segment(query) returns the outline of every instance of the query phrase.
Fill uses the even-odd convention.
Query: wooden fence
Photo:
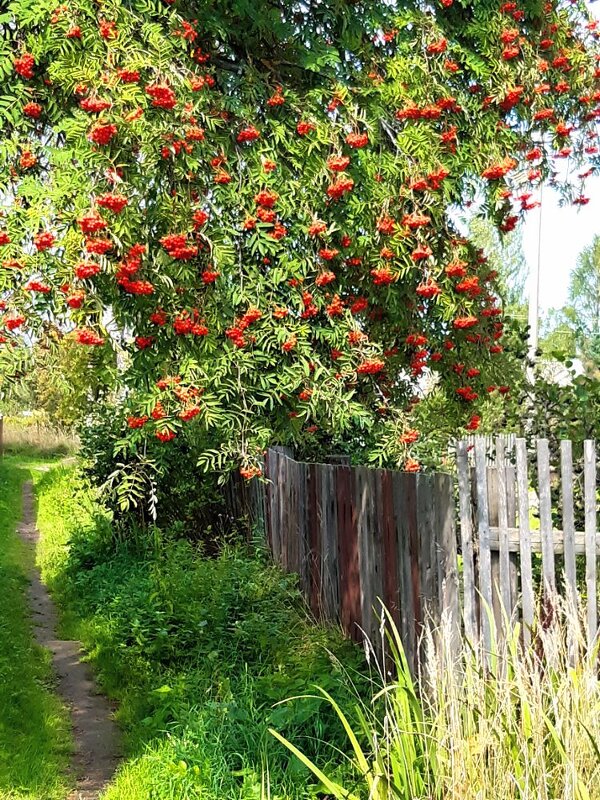
[[[525,439],[517,438],[509,449],[505,437],[497,437],[495,445],[495,466],[490,468],[488,447],[485,438],[476,438],[473,444],[474,468],[470,462],[470,444],[464,440],[457,445],[457,466],[459,489],[460,545],[462,557],[462,588],[464,632],[469,640],[482,643],[485,649],[491,648],[491,619],[485,608],[493,609],[497,631],[502,632],[503,619],[522,622],[524,642],[529,642],[537,607],[546,599],[551,602],[557,591],[561,592],[574,611],[579,609],[581,596],[587,600],[587,642],[592,645],[598,634],[597,558],[600,551],[600,541],[597,529],[597,471],[595,442],[584,442],[584,459],[577,476],[582,482],[581,492],[584,501],[583,530],[576,530],[574,504],[574,474],[573,447],[570,441],[561,441],[560,464],[551,464],[548,440],[537,439],[534,453],[528,453]],[[559,512],[562,531],[552,524]],[[537,473],[537,481],[532,480],[532,472]],[[552,490],[558,502],[552,502]],[[578,584],[578,575],[585,576]]]
[[[302,589],[316,617],[338,621],[355,640],[379,641],[380,600],[384,602],[398,625],[409,661],[414,668],[419,660],[419,636],[427,619],[436,625],[445,617],[453,632],[453,646],[459,646],[461,636],[488,652],[492,645],[492,619],[501,637],[505,620],[522,622],[524,643],[529,643],[536,611],[559,590],[575,610],[583,597],[587,598],[587,642],[593,643],[598,633],[598,594],[596,564],[600,548],[597,521],[596,451],[594,442],[584,442],[584,464],[574,472],[572,442],[561,442],[560,465],[551,465],[547,439],[535,443],[535,471],[524,438],[497,437],[492,447],[489,438],[475,437],[456,444],[456,478],[448,474],[414,474],[336,464],[312,464],[294,461],[285,451],[269,450],[264,463],[265,482],[245,482],[237,475],[226,491],[230,513],[238,519],[247,516],[265,533],[275,559],[287,570],[298,574]],[[583,530],[576,530],[574,495],[585,498]],[[563,530],[552,525],[559,509]],[[581,478],[582,488],[574,493],[574,484]]]
[[[339,621],[352,638],[359,641],[366,636],[377,646],[379,639],[380,599],[384,602],[398,625],[409,661],[413,666],[417,664],[420,633],[427,618],[439,621],[445,611],[456,623],[456,640],[458,644],[459,603],[453,478],[447,474],[413,474],[335,464],[313,464],[297,462],[284,453],[269,449],[265,461],[265,483],[254,481],[244,488],[237,480],[228,490],[229,505],[238,518],[246,511],[265,531],[275,559],[286,569],[299,575],[301,587],[315,616]]]
[[[466,450],[469,463],[472,467],[475,462],[475,443],[482,440],[484,441],[486,455],[486,459],[488,466],[494,466],[496,459],[496,445],[497,437],[489,435],[483,436],[470,435],[457,440],[450,444],[449,451],[450,460],[454,460],[457,450],[458,443],[466,443]],[[504,442],[506,455],[510,458],[514,453],[517,438],[515,434],[509,434],[502,437]]]

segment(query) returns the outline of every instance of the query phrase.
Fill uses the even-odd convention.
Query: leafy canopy
[[[119,349],[132,441],[154,434],[165,443],[188,424],[208,427],[218,448],[206,456],[208,466],[237,460],[250,477],[255,457],[272,440],[309,447],[343,437],[372,446],[377,458],[419,468],[409,454],[416,437],[410,420],[425,374],[443,420],[475,430],[488,394],[509,392],[515,357],[503,345],[504,327],[496,277],[477,247],[456,230],[451,210],[470,202],[501,231],[510,231],[531,206],[531,190],[554,172],[557,159],[568,158],[575,164],[565,193],[575,203],[585,203],[584,180],[597,167],[596,122],[599,112],[596,30],[582,3],[441,0],[435,4],[273,0],[247,1],[77,0],[58,6],[48,0],[14,0],[0,19],[4,35],[0,44],[1,194],[5,214],[0,234],[3,359],[18,351],[22,334],[52,318],[82,346]]]

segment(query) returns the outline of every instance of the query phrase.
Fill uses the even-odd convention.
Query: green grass
[[[65,797],[68,782],[65,777],[71,746],[69,723],[66,711],[52,689],[52,673],[49,653],[35,644],[27,604],[27,574],[33,563],[33,553],[19,540],[15,531],[21,516],[21,488],[35,462],[7,457],[0,461],[0,796],[3,800],[18,798],[53,800]]]
[[[345,758],[336,748],[348,748],[334,713],[324,697],[280,703],[322,685],[339,699],[353,702],[346,669],[359,686],[365,687],[363,654],[336,630],[313,624],[308,618],[291,579],[270,563],[263,552],[230,547],[215,558],[205,558],[193,543],[161,532],[115,532],[111,523],[73,468],[59,467],[37,477],[40,528],[43,539],[38,554],[44,575],[64,611],[64,629],[84,641],[104,690],[119,702],[118,720],[124,731],[127,756],[105,800],[260,800],[263,796],[262,777],[269,770],[271,800],[306,800],[317,796],[311,772],[268,733],[272,726],[294,741],[330,774],[345,774]]]

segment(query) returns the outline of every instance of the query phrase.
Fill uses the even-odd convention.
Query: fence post
[[[466,440],[462,440],[457,443],[457,465],[459,489],[459,503],[461,547],[463,562],[464,625],[467,640],[474,645],[478,640],[477,606],[476,602],[474,561],[473,550],[473,533],[470,476],[470,470],[468,458],[468,445]]]
[[[475,446],[476,483],[477,495],[477,508],[479,539],[480,590],[483,602],[481,608],[481,628],[483,636],[483,645],[487,659],[491,653],[492,639],[491,621],[489,615],[493,613],[493,601],[490,538],[488,501],[486,440],[482,438],[477,438]]]
[[[538,439],[537,444],[538,472],[538,487],[540,522],[542,549],[542,566],[544,585],[544,597],[550,597],[556,592],[556,582],[551,502],[551,484],[548,439]]]
[[[597,621],[597,567],[596,563],[597,555],[597,536],[596,532],[597,518],[596,460],[596,447],[594,441],[586,440],[584,446],[585,538],[586,580],[586,590],[588,604],[587,613],[588,637],[588,644],[590,648],[594,645],[598,630]]]

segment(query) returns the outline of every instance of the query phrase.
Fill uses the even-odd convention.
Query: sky
[[[590,197],[590,203],[580,208],[567,205],[560,207],[558,193],[547,187],[542,187],[541,208],[528,212],[523,228],[523,244],[526,260],[530,271],[540,256],[540,306],[543,311],[563,306],[567,302],[568,287],[570,274],[576,264],[578,254],[593,238],[595,234],[600,234],[600,177],[596,176],[586,182],[586,196]],[[540,235],[540,216],[541,218],[541,238]]]
[[[590,199],[589,203],[584,207],[559,206],[559,194],[547,187],[542,187],[542,207],[527,213],[523,229],[523,243],[526,260],[530,270],[540,257],[540,307],[542,311],[563,306],[567,300],[570,273],[576,264],[578,254],[593,238],[595,234],[600,234],[600,175],[586,181],[585,193]],[[589,5],[591,12],[596,18],[600,18],[600,2],[594,2]],[[540,245],[540,214],[541,216],[541,248]]]

